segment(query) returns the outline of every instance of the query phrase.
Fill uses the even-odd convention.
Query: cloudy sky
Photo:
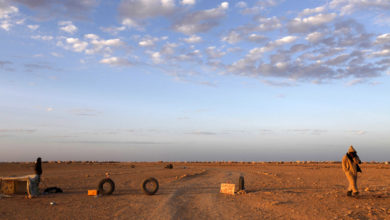
[[[38,155],[47,160],[118,160],[145,161],[168,160],[248,160],[340,160],[350,144],[355,146],[363,161],[389,160],[390,148],[390,0],[304,0],[300,1],[278,0],[234,1],[186,0],[0,0],[0,161],[34,160]]]

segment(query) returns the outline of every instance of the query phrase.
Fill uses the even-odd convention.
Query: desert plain
[[[90,162],[47,162],[42,164],[43,172],[40,190],[54,186],[62,188],[63,193],[42,195],[29,199],[22,195],[0,196],[0,219],[390,219],[390,165],[382,163],[363,163],[361,167],[363,172],[359,173],[358,184],[360,195],[356,198],[346,196],[346,189],[348,184],[339,162],[145,162],[112,162],[108,163]],[[0,163],[0,176],[15,176],[33,174],[34,163]],[[96,189],[100,180],[104,178],[107,171],[115,184],[115,192],[108,196],[87,196],[87,190]],[[232,183],[238,185],[239,176],[244,176],[246,193],[233,195],[220,194],[220,183]],[[156,177],[160,185],[158,192],[152,196],[144,194],[141,189],[141,183],[149,177]],[[173,164],[173,169],[164,168],[168,164]]]

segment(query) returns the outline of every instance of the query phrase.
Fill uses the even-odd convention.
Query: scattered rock
[[[57,204],[53,201],[51,202],[50,203],[51,206],[53,206]]]
[[[372,191],[370,189],[370,188],[367,187],[363,190],[366,192]]]
[[[241,190],[236,193],[240,195],[246,194],[248,193],[244,190]]]

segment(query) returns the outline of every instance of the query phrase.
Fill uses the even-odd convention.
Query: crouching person
[[[42,168],[42,164],[41,159],[39,156],[36,161],[34,171],[35,171],[35,175],[30,175],[29,180],[27,183],[27,187],[29,198],[31,198],[39,195],[39,183],[41,182]]]
[[[40,178],[42,174],[42,162],[40,157],[38,157],[35,164],[35,169],[34,169],[36,176],[37,174],[37,179],[38,183],[40,182],[41,178]]]
[[[348,191],[347,192],[347,196],[357,196],[359,193],[357,186],[357,173],[362,171],[361,170],[358,164],[359,164],[361,163],[360,159],[352,145],[351,145],[348,151],[344,156],[342,160],[342,168],[346,176],[349,183]]]

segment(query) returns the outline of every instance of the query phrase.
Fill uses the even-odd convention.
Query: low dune
[[[271,163],[249,162],[230,162],[196,163],[173,162],[133,163],[63,162],[43,163],[43,173],[40,190],[54,186],[62,188],[63,193],[43,195],[27,200],[24,195],[0,196],[0,219],[390,219],[390,165],[383,163],[362,163],[363,174],[359,174],[358,185],[361,192],[357,198],[346,196],[347,181],[338,162],[300,162],[277,162]],[[33,163],[0,163],[0,176],[15,176],[33,173]],[[115,181],[116,188],[113,194],[108,196],[87,196],[87,190],[96,189],[100,180],[104,178],[106,171],[110,173],[111,179]],[[238,185],[239,176],[244,176],[246,193],[233,195],[220,194],[220,183],[233,183]],[[158,192],[151,196],[143,194],[140,184],[149,177],[154,177],[159,180],[160,187]],[[164,168],[171,163],[172,169]]]

